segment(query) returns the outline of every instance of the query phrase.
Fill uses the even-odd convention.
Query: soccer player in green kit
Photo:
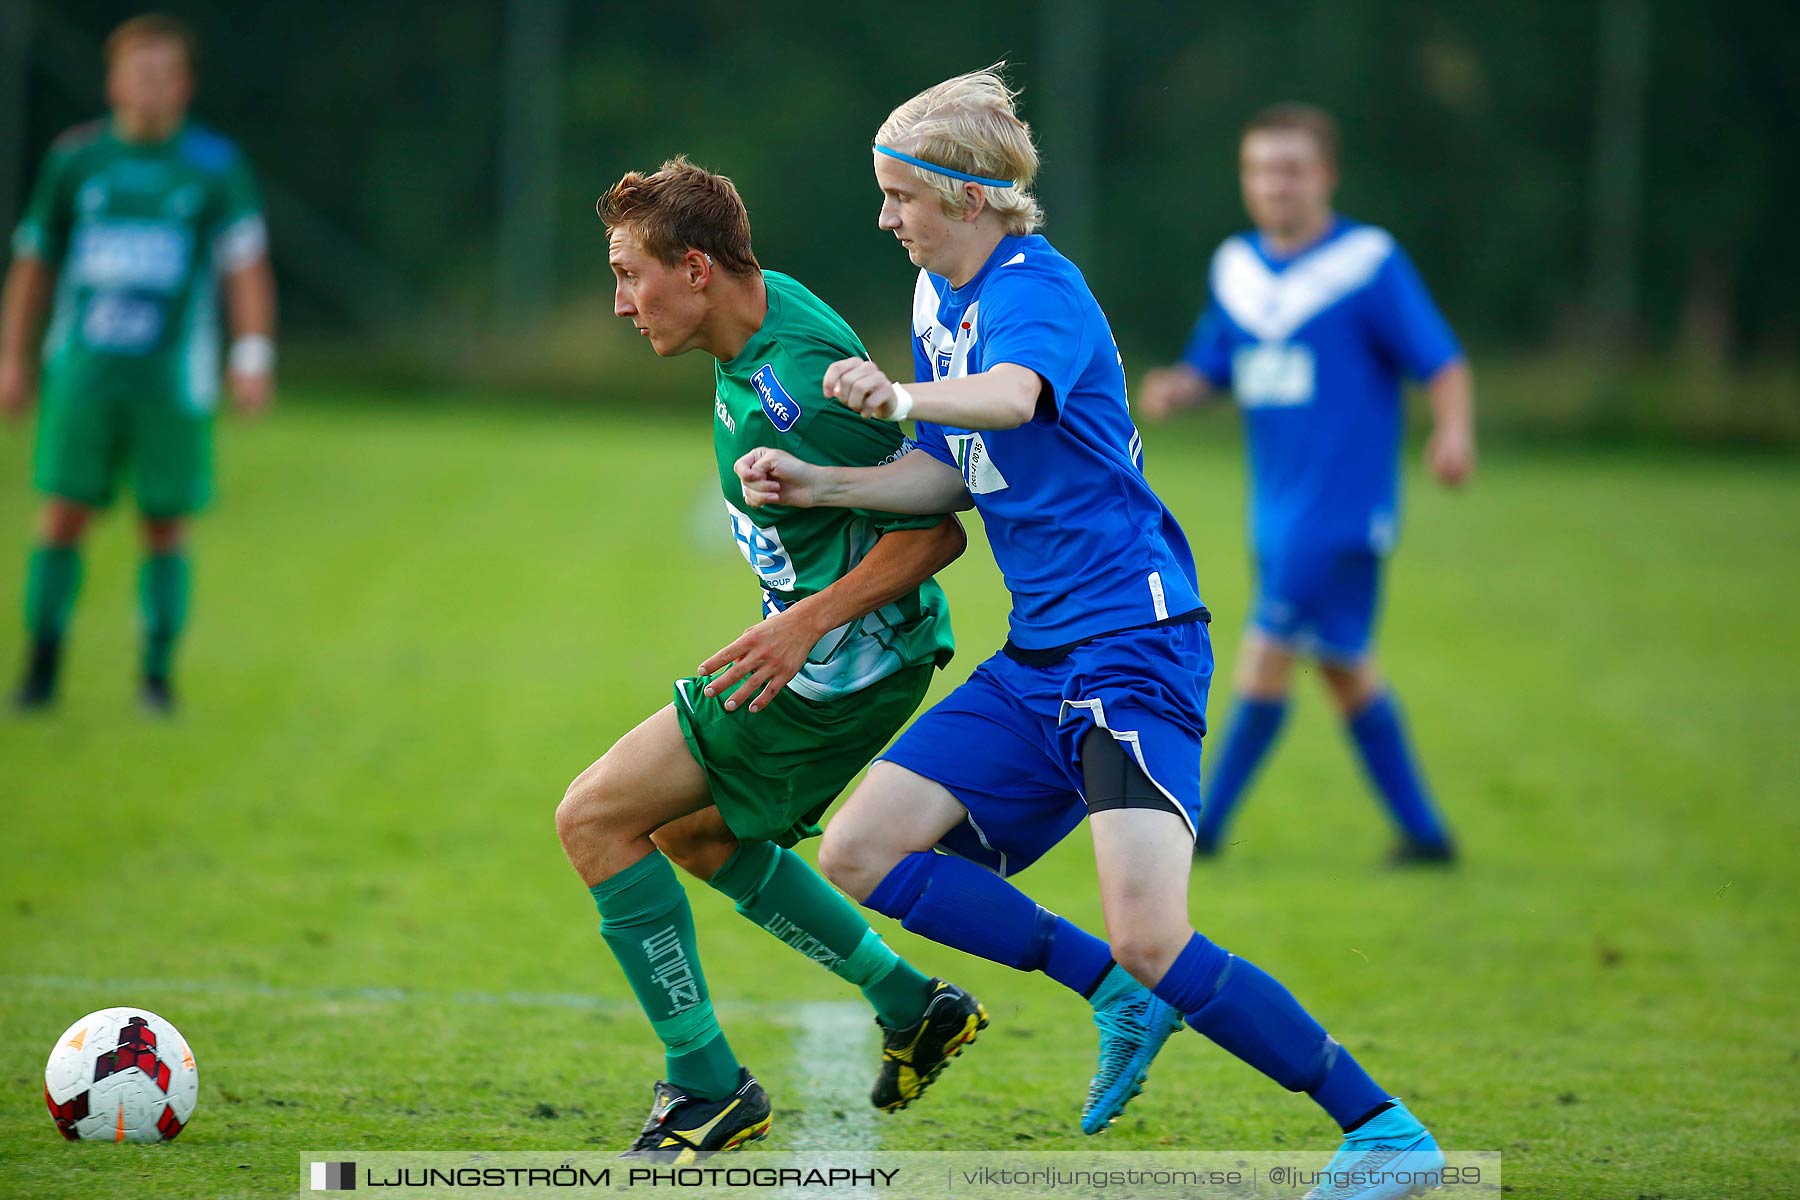
[[[884,1033],[884,1050],[871,1102],[889,1112],[908,1106],[988,1020],[980,1002],[959,987],[927,977],[893,953],[852,904],[787,847],[816,833],[825,809],[912,715],[953,648],[947,603],[932,575],[960,554],[966,540],[956,520],[852,510],[766,508],[744,513],[733,463],[755,447],[779,447],[817,462],[876,465],[911,448],[896,424],[864,418],[821,396],[827,366],[866,349],[846,322],[793,278],[761,269],[752,251],[748,215],[732,182],[677,157],[652,174],[627,173],[599,202],[616,283],[615,308],[665,357],[700,349],[716,358],[712,421],[717,471],[731,533],[762,586],[764,618],[675,685],[675,700],[628,733],[571,784],[556,813],[562,845],[600,910],[603,934],[666,1049],[668,1080],[657,1083],[650,1117],[631,1150],[686,1161],[766,1136],[773,1113],[765,1091],[735,1057],[716,1020],[699,959],[692,914],[671,860],[731,899],[746,918],[863,991]]]
[[[121,474],[130,473],[140,509],[146,550],[138,581],[144,633],[140,698],[151,712],[172,711],[171,664],[189,605],[189,566],[184,545],[186,521],[211,495],[211,421],[219,385],[218,280],[222,279],[232,337],[228,376],[237,405],[251,413],[267,406],[272,394],[274,291],[259,200],[246,162],[232,142],[186,119],[194,81],[194,41],[185,26],[152,14],[123,23],[106,42],[108,119],[68,130],[54,144],[17,230],[0,313],[0,410],[18,417],[31,403],[37,357],[32,343],[46,308],[52,315],[43,345],[42,399],[33,478],[46,500],[27,572],[25,616],[31,649],[14,702],[23,710],[45,708],[55,699],[64,637],[81,579],[80,542],[94,512],[112,504]]]

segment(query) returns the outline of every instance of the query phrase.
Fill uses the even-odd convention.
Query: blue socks
[[[1448,843],[1448,834],[1432,802],[1411,747],[1398,703],[1391,692],[1385,691],[1346,723],[1346,728],[1356,748],[1369,779],[1396,824],[1408,839],[1434,847]],[[1289,707],[1286,699],[1271,700],[1246,697],[1236,701],[1219,762],[1206,789],[1197,840],[1201,848],[1217,845],[1262,761],[1281,730]]]
[[[902,922],[903,927],[939,943],[1021,970],[1041,972],[1090,999],[1113,966],[1109,945],[1065,919],[1045,909],[1001,877],[967,860],[926,850],[903,857],[865,902],[867,907]]]
[[[1354,1126],[1390,1100],[1348,1053],[1305,1011],[1287,989],[1252,963],[1230,954],[1196,933],[1152,991],[1179,1011],[1193,1028],[1291,1091],[1306,1091],[1344,1128]],[[1130,979],[1114,969],[1107,944],[1040,906],[1004,879],[966,860],[933,852],[915,852],[902,859],[865,902],[868,907],[901,921],[904,927],[940,943],[1021,970],[1040,970],[1098,1004]]]
[[[1449,838],[1430,798],[1410,746],[1398,704],[1390,692],[1384,692],[1346,723],[1369,777],[1395,821],[1410,840],[1435,846],[1445,845]]]
[[[1347,1051],[1326,1033],[1284,986],[1250,962],[1230,954],[1196,933],[1152,991],[1177,1009],[1194,1029],[1289,1090],[1308,1092],[1345,1130],[1359,1123],[1390,1100]]]
[[[1236,701],[1219,763],[1205,792],[1197,839],[1202,846],[1217,843],[1242,795],[1284,723],[1288,706],[1286,699],[1263,699],[1243,696]]]

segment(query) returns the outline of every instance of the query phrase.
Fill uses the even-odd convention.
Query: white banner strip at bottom
[[[1357,1162],[1333,1162],[1331,1152],[1170,1151],[1050,1152],[979,1151],[903,1152],[839,1150],[793,1153],[755,1148],[682,1164],[669,1155],[624,1159],[615,1154],[527,1152],[309,1152],[303,1156],[299,1196],[315,1198],[319,1192],[380,1189],[383,1197],[407,1198],[593,1196],[653,1196],[767,1198],[795,1194],[911,1200],[1117,1197],[1138,1200],[1297,1200],[1316,1187],[1335,1195],[1405,1196],[1435,1189],[1438,1200],[1497,1200],[1501,1193],[1501,1154],[1496,1151],[1369,1153]]]

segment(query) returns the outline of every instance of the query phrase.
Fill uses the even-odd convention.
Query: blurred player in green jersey
[[[30,654],[14,701],[24,710],[44,708],[55,699],[66,631],[81,579],[80,543],[93,514],[113,503],[121,478],[129,475],[140,510],[146,552],[138,578],[143,630],[140,698],[150,712],[172,711],[171,661],[187,615],[190,588],[184,526],[212,495],[211,428],[220,378],[220,280],[231,333],[228,374],[233,397],[245,412],[261,411],[272,399],[274,288],[260,203],[247,162],[231,142],[186,117],[194,86],[195,43],[184,25],[150,14],[123,23],[105,42],[108,118],[69,130],[54,143],[15,235],[0,313],[0,408],[16,418],[41,390],[33,479],[46,500],[27,572],[25,611]],[[48,308],[40,390],[35,338]]]
[[[628,173],[599,202],[616,283],[615,308],[665,357],[700,349],[714,357],[713,442],[727,528],[761,584],[763,619],[674,686],[674,701],[633,729],[571,784],[556,814],[561,843],[601,912],[603,934],[667,1051],[667,1080],[657,1083],[651,1113],[632,1150],[687,1161],[765,1136],[772,1105],[720,1031],[702,971],[691,910],[670,859],[734,901],[740,914],[863,991],[885,1035],[882,1060],[871,1100],[886,1111],[907,1107],[987,1021],[985,1009],[964,990],[924,975],[894,954],[850,902],[787,847],[815,833],[827,807],[912,715],[953,648],[947,603],[932,575],[960,554],[966,541],[955,518],[837,509],[741,508],[735,461],[758,447],[778,447],[816,462],[869,467],[901,456],[911,445],[893,422],[868,420],[821,396],[830,363],[867,352],[847,322],[795,280],[761,268],[752,251],[748,215],[731,181],[677,158],[652,175]]]

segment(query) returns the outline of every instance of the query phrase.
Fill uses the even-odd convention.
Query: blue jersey
[[[1210,271],[1208,304],[1183,358],[1218,388],[1232,390],[1245,413],[1253,493],[1251,509],[1253,540],[1258,554],[1361,548],[1384,554],[1393,544],[1399,511],[1398,460],[1403,425],[1402,378],[1426,379],[1462,355],[1457,342],[1406,254],[1385,230],[1338,218],[1324,238],[1291,258],[1276,258],[1254,232],[1231,237],[1216,251]]]
[[[1143,477],[1141,440],[1129,414],[1122,363],[1107,320],[1077,268],[1039,236],[1004,237],[979,272],[961,288],[952,288],[947,279],[921,271],[915,293],[913,321],[916,376],[921,383],[960,377],[1008,363],[1034,370],[1046,384],[1035,418],[1017,429],[979,432],[919,421],[916,438],[922,449],[962,472],[1012,598],[1009,633],[1014,646],[1043,650],[1189,613],[1201,607],[1191,551],[1179,526]]]

